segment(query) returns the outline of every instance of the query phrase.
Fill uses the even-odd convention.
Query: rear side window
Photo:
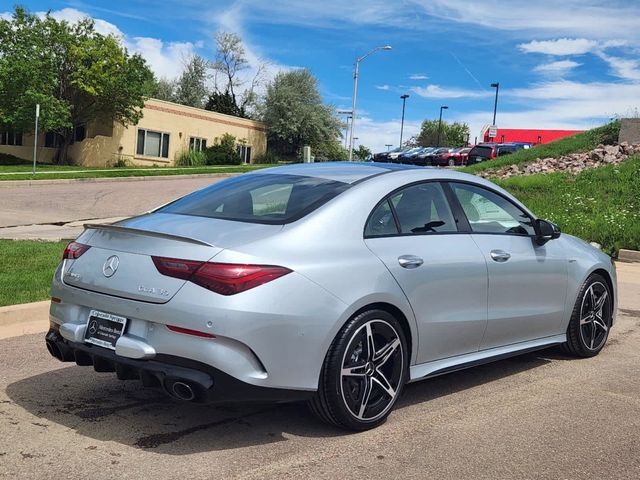
[[[400,233],[406,234],[445,233],[458,232],[454,218],[441,185],[435,181],[421,184],[413,185],[396,192],[383,202],[372,212],[365,230],[365,236],[386,236]],[[396,224],[401,228],[399,233]]]
[[[235,177],[186,196],[158,210],[156,212],[189,215],[254,223],[275,224],[286,224],[301,218],[349,188],[350,184],[319,178],[295,175],[263,174],[252,174]]]

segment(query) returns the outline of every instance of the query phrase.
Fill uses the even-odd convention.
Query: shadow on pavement
[[[102,441],[112,441],[162,454],[180,455],[207,451],[224,450],[284,441],[287,434],[305,437],[327,437],[344,435],[349,433],[325,425],[314,418],[304,404],[211,406],[178,402],[157,389],[146,389],[137,381],[120,382],[112,374],[99,374],[88,368],[78,367],[74,365],[17,381],[7,386],[7,393],[11,400],[34,415],[67,427],[84,436]],[[549,358],[567,359],[553,350],[545,350],[408,385],[397,406],[396,411],[418,403],[449,395],[550,363]]]

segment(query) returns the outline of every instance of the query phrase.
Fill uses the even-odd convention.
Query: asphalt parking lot
[[[356,434],[346,433],[321,424],[308,413],[304,405],[209,407],[176,402],[158,391],[143,389],[137,381],[118,382],[112,374],[97,374],[91,368],[59,363],[46,353],[42,334],[12,337],[0,341],[0,478],[70,478],[75,479],[150,478],[367,478],[592,479],[640,479],[640,265],[619,268],[621,304],[618,320],[604,351],[594,359],[576,360],[550,349],[410,385],[386,424],[372,431]]]
[[[104,219],[108,221],[115,221],[121,218],[137,215],[191,192],[226,178],[229,175],[204,175],[197,177],[148,177],[132,179],[97,179],[100,181],[37,181],[30,184],[23,182],[19,184],[0,183],[0,238],[17,239],[42,239],[57,240],[61,238],[74,238],[82,232],[82,224],[89,220]]]

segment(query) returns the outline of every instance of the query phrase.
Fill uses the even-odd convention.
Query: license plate
[[[125,317],[123,317],[95,310],[91,310],[89,316],[85,333],[85,342],[114,350],[117,341],[123,333],[127,320]]]

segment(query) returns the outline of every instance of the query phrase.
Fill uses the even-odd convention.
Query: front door
[[[451,187],[469,222],[472,238],[480,249],[486,261],[489,279],[487,329],[480,346],[481,350],[545,337],[563,333],[567,287],[567,260],[559,242],[550,241],[541,246],[536,244],[532,218],[508,199],[488,189],[475,185],[451,182]]]
[[[487,269],[483,255],[469,234],[459,232],[443,189],[439,182],[427,182],[407,187],[393,194],[376,208],[371,216],[365,232],[367,246],[385,264],[408,298],[417,320],[419,333],[417,363],[421,363],[477,351],[487,324]]]

